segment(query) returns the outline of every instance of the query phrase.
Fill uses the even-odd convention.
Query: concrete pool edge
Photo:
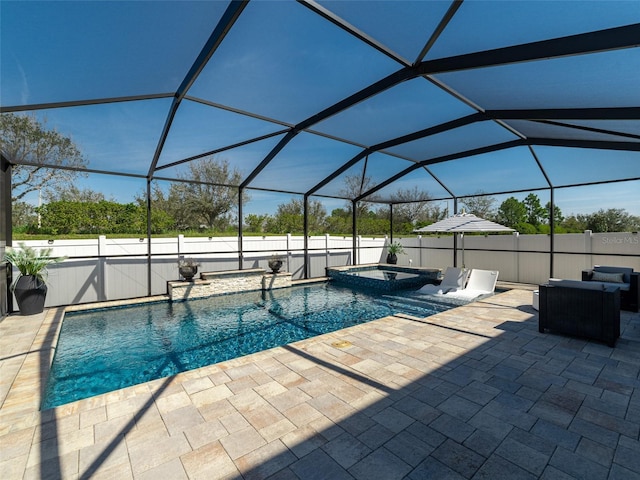
[[[427,298],[415,299],[409,291],[390,295],[336,285],[332,282],[314,282],[272,292],[252,291],[185,302],[155,302],[66,313],[41,408],[48,409],[100,394],[235,358],[399,313],[409,314],[421,318],[451,308],[456,305],[436,303]]]
[[[17,315],[6,316],[5,321],[10,320],[29,319],[33,322],[41,321],[25,356],[25,360],[15,376],[10,388],[2,402],[0,409],[0,435],[7,428],[11,428],[15,416],[33,420],[51,419],[72,414],[79,411],[103,406],[145,393],[153,393],[165,383],[171,384],[211,374],[202,372],[208,369],[214,373],[227,368],[237,362],[253,362],[257,356],[265,355],[269,356],[279,349],[284,349],[286,345],[273,348],[170,376],[116,390],[45,410],[40,409],[64,316],[68,307],[58,307],[45,310],[42,314],[29,317],[21,317]],[[405,316],[392,315],[290,344],[295,345],[306,342],[321,341],[326,337],[348,333],[352,329],[361,328],[386,318],[410,319]],[[127,306],[124,300],[114,302],[99,302],[95,304],[87,304],[82,307],[104,308],[107,304],[111,306]],[[26,402],[14,397],[25,394],[23,388],[13,389],[14,385],[20,386],[27,385],[31,390]],[[157,302],[157,298],[147,300],[135,299],[130,305]],[[455,310],[464,306],[450,309]],[[69,311],[77,311],[73,308]]]
[[[30,415],[49,417],[66,411],[65,407],[74,411],[74,405],[84,402],[89,405],[94,405],[94,399],[112,395],[116,397],[108,401],[118,401],[118,396],[113,394],[131,389],[135,392],[142,385],[152,384],[174,377],[167,377],[77,401],[51,409],[41,411],[40,407],[48,378],[48,374],[52,364],[59,335],[66,312],[78,312],[105,308],[134,306],[142,304],[169,301],[168,295],[89,303],[80,305],[56,307],[47,309],[41,314],[28,317],[24,317],[17,315],[11,315],[5,318],[3,323],[11,319],[33,322],[40,321],[40,327],[32,332],[33,340],[30,345],[22,347],[28,352],[24,354],[25,361],[16,374],[11,384],[37,386],[38,396],[35,400],[31,392],[23,412],[22,406],[15,412],[21,414],[26,412]],[[25,403],[9,396],[24,392],[10,388],[0,402],[0,435],[3,430],[3,417],[11,412],[12,408],[7,409],[4,405],[11,407],[15,404]],[[293,283],[292,287],[331,281],[327,276],[313,279],[300,280]],[[226,363],[270,351],[266,350],[221,363]],[[180,378],[200,369],[178,373],[174,378]],[[517,289],[518,285],[509,285],[507,289]],[[529,290],[530,285],[522,285],[523,289]],[[378,321],[374,320],[367,323]]]

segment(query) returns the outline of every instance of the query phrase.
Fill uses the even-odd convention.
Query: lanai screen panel
[[[411,62],[415,61],[424,46],[449,7],[450,1],[404,1],[400,2],[382,1],[367,2],[357,1],[319,1],[320,4],[336,14],[398,55]]]
[[[175,176],[189,167],[185,161],[208,154],[235,162],[248,180],[246,187],[301,193],[335,194],[340,176],[317,192],[308,192],[369,146],[390,158],[388,167],[368,170],[378,186],[401,171],[402,159],[430,164],[453,154],[473,155],[479,147],[495,152],[433,164],[430,171],[454,194],[549,188],[528,147],[597,147],[596,152],[613,151],[618,170],[599,174],[597,161],[591,173],[557,174],[561,185],[639,178],[637,170],[640,50],[633,38],[640,22],[640,3],[631,1],[583,2],[366,2],[249,2],[234,22],[226,15],[236,4],[225,2],[3,2],[2,7],[0,75],[2,113],[34,112],[77,142],[87,157],[87,167],[96,171],[155,177]],[[417,74],[424,53],[427,67],[440,58],[515,46],[518,56],[505,62],[500,49],[486,54],[483,65],[460,67],[455,58],[446,64],[454,67],[422,71],[424,78]],[[538,44],[516,47],[525,43],[549,40],[562,51],[562,36],[588,34],[580,44],[593,50],[585,53],[546,56]],[[624,26],[626,44],[610,49],[590,32]],[[397,138],[449,123],[451,129],[401,144]],[[381,89],[366,89],[399,72],[398,80]],[[412,184],[416,170],[410,173],[395,180]],[[390,198],[395,186],[381,188],[381,195]],[[576,109],[565,118],[558,109]],[[502,149],[511,140],[523,146]],[[535,60],[517,57],[531,51]],[[463,119],[476,116],[467,127]],[[355,95],[353,102],[339,103]]]
[[[204,155],[209,153],[216,154],[222,150],[226,150],[230,145],[237,145],[284,131],[284,126],[238,113],[188,100],[184,100],[178,109],[158,163],[160,167],[195,156]]]
[[[216,160],[228,162],[231,168],[241,172],[241,181],[235,186],[238,186],[249,176],[265,157],[284,136],[279,135],[226,150],[217,154],[213,155]],[[167,178],[172,179],[188,177],[192,163],[199,160],[184,162],[178,162],[159,167],[156,171],[156,177]],[[277,185],[273,185],[273,189],[277,189]],[[278,185],[282,186],[281,182]]]
[[[450,198],[451,196],[434,177],[428,169],[421,167],[404,176],[400,179],[382,188],[369,197],[365,197],[365,201],[372,197],[378,199],[378,201],[393,203],[401,201],[428,199],[438,199],[438,200]]]
[[[595,212],[591,205],[594,198],[600,199],[603,203],[599,209],[608,210],[612,205],[616,208],[627,212],[636,212],[640,211],[640,197],[637,192],[640,191],[640,180],[632,181],[617,182],[614,184],[598,184],[567,188],[556,188],[554,195],[554,202],[560,207],[562,212],[565,217],[572,214],[591,214]]]
[[[70,138],[81,151],[86,163],[86,168],[107,172],[145,175],[158,142],[158,133],[162,128],[171,103],[170,98],[150,100],[132,101],[39,110],[30,113],[48,129],[55,130],[63,136]]]
[[[175,1],[171,2],[52,2],[48,1],[34,2],[2,1],[2,54],[0,58],[2,74],[2,105],[19,105],[99,99],[175,92],[209,36],[212,28],[226,7],[224,2]]]
[[[387,75],[397,69],[397,64],[296,2],[250,2],[190,91],[190,95],[293,124],[297,123]]]
[[[320,195],[339,196],[345,196],[346,198],[353,199],[394,175],[413,165],[413,163],[404,159],[378,152],[374,152],[361,160],[315,193]]]
[[[602,130],[619,134],[624,136],[624,141],[640,141],[640,120],[573,120],[562,122],[572,125],[591,129]]]
[[[464,1],[447,27],[426,57],[428,59],[439,58],[505,47],[621,26],[637,21],[640,16],[640,4],[632,1],[581,1],[565,0],[543,1]]]
[[[627,107],[640,105],[640,88],[637,89],[640,69],[640,48],[635,48],[619,50],[538,61],[526,62],[436,75],[437,78],[487,109],[582,108]]]
[[[628,134],[623,130],[631,126],[620,123],[607,125],[606,129],[602,128],[604,125],[599,128],[595,126],[586,126],[583,128],[572,121],[555,121],[551,122],[510,120],[506,123],[528,138],[540,139],[538,138],[556,139],[579,140],[606,142],[640,142],[640,135]]]
[[[417,161],[427,160],[468,151],[489,146],[513,141],[520,138],[513,132],[493,121],[474,122],[474,123],[433,135],[386,149],[390,152],[406,156]]]
[[[516,147],[445,162],[434,164],[429,167],[436,177],[449,187],[455,196],[473,195],[479,192],[487,193],[502,192],[540,188],[548,188],[549,186],[536,164],[533,156],[527,147]]]
[[[300,133],[290,141],[286,149],[282,150],[256,177],[249,185],[250,187],[280,190],[304,194],[318,182],[318,178],[324,178],[332,173],[350,158],[359,152],[362,148],[346,143],[337,141],[318,135],[307,133]]]
[[[438,87],[423,78],[417,78],[399,84],[353,106],[318,124],[313,128],[321,132],[344,138],[369,146],[405,135],[476,112],[472,108],[448,94]]]
[[[640,152],[632,152],[597,149],[572,148],[543,147],[539,146],[534,150],[554,186],[559,186],[584,183],[591,183],[599,181],[608,181],[621,180],[629,178],[640,178]]]

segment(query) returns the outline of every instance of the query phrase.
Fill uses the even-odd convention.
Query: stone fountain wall
[[[201,273],[200,278],[189,282],[185,281],[168,281],[168,288],[169,297],[171,301],[187,300],[227,294],[261,290],[269,290],[290,287],[292,283],[292,274],[287,272],[273,273],[267,272],[263,269],[248,269],[240,270]]]

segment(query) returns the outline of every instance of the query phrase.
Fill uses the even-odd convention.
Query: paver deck
[[[32,317],[8,316],[0,324],[0,479],[60,478],[69,479],[304,479],[419,479],[640,478],[640,313],[622,312],[622,337],[614,350],[600,343],[537,332],[537,312],[530,307],[531,291],[513,290],[421,320],[399,315],[229,361],[43,411],[38,408],[62,311],[54,309]]]

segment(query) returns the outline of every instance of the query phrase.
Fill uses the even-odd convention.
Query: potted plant
[[[271,269],[273,274],[274,273],[278,273],[281,268],[283,264],[283,260],[282,259],[279,255],[275,254],[273,255],[272,255],[268,261],[268,265]]]
[[[192,258],[183,258],[178,261],[179,269],[179,274],[183,277],[185,281],[193,281],[193,277],[197,274],[199,263]]]
[[[62,262],[66,257],[51,257],[52,247],[38,250],[19,242],[19,248],[8,247],[5,253],[4,260],[10,263],[20,271],[10,288],[14,293],[18,306],[21,315],[31,315],[41,313],[44,309],[47,290],[46,282],[48,274],[47,268],[50,264]]]
[[[397,264],[397,255],[404,254],[403,246],[399,242],[395,242],[388,245],[387,250],[388,254],[387,256],[386,263],[391,264]]]

